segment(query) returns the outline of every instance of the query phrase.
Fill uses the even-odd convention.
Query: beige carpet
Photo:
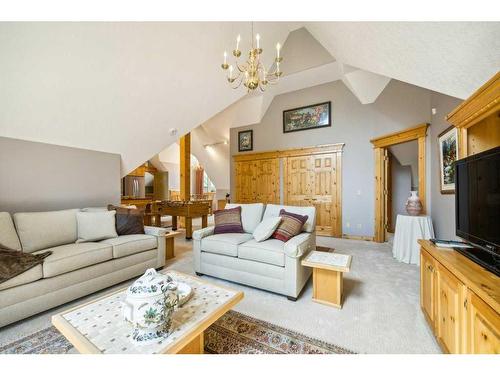
[[[335,252],[353,255],[351,272],[345,275],[344,285],[346,297],[343,309],[340,310],[312,302],[312,279],[296,302],[287,301],[286,297],[204,276],[212,281],[244,290],[245,298],[233,309],[239,312],[329,343],[341,346],[360,353],[441,353],[438,346],[425,322],[419,306],[419,266],[400,263],[393,259],[389,245],[368,242],[318,237],[318,245],[336,248]],[[0,346],[50,326],[50,316],[69,307],[122,286],[122,284],[109,289],[0,329]],[[192,274],[192,242],[176,238],[176,258],[168,262],[167,267]]]

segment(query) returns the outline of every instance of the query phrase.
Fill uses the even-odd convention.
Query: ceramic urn
[[[177,285],[170,276],[158,273],[153,268],[146,270],[145,274],[138,279],[128,288],[125,301],[123,303],[123,315],[126,321],[130,322],[134,328],[132,336],[132,340],[139,343],[148,341],[167,336],[170,334],[172,321],[172,314],[178,302]]]
[[[412,216],[417,216],[421,213],[422,209],[422,205],[420,199],[417,194],[417,191],[411,191],[405,205],[407,213]]]

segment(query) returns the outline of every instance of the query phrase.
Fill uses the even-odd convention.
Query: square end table
[[[313,251],[300,263],[304,266],[313,267],[313,301],[341,309],[343,302],[343,273],[350,271],[352,256],[343,254],[322,252],[318,251]]]

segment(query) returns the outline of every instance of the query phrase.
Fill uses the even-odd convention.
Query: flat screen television
[[[500,244],[500,146],[459,160],[455,164],[456,234],[477,248],[470,250],[461,250],[462,253],[495,273],[499,272]]]

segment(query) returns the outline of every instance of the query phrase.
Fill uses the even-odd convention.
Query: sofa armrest
[[[144,226],[144,228],[145,234],[149,235],[153,235],[158,237],[165,236],[167,232],[167,231],[165,228],[149,226]]]
[[[287,256],[293,258],[299,258],[303,255],[307,253],[315,248],[315,233],[310,233],[304,232],[288,240],[284,246],[284,251]]]
[[[214,226],[210,226],[205,228],[199,229],[193,232],[192,237],[195,240],[200,240],[208,236],[213,235],[214,231]]]

